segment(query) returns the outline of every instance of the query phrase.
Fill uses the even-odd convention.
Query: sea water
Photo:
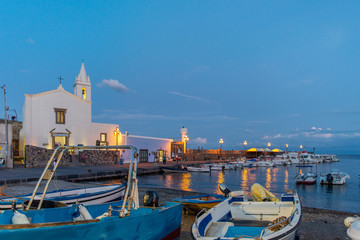
[[[275,194],[279,195],[289,189],[295,189],[299,195],[303,206],[310,207],[327,209],[360,213],[360,186],[359,182],[360,166],[360,156],[348,155],[338,156],[341,162],[328,163],[324,163],[313,165],[312,171],[318,173],[318,180],[316,184],[312,185],[295,185],[295,176],[299,173],[299,169],[295,164],[286,166],[274,167],[269,167],[247,168],[234,170],[216,171],[212,171],[211,174],[207,173],[198,173],[194,172],[188,173],[177,173],[139,176],[139,186],[154,187],[163,187],[188,191],[194,191],[204,193],[214,193],[221,194],[219,187],[220,183],[225,183],[230,190],[237,190],[241,189],[245,191],[250,195],[250,191],[252,184],[259,183]],[[338,169],[349,174],[350,178],[345,185],[336,185],[332,186],[326,185],[320,185],[319,180],[320,173],[327,173],[332,169]],[[311,169],[302,169],[303,173]]]

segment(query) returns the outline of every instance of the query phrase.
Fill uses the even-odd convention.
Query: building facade
[[[25,145],[29,145],[51,149],[61,145],[81,145],[88,146],[125,144],[125,142],[139,148],[147,147],[148,151],[153,152],[159,150],[165,150],[169,157],[171,139],[164,139],[126,135],[119,133],[119,124],[109,124],[92,122],[92,110],[91,87],[90,79],[85,70],[84,62],[82,63],[79,75],[76,77],[74,85],[74,94],[67,91],[60,84],[57,89],[37,94],[25,94],[25,100],[23,108],[23,127],[20,132],[20,148],[24,149]],[[148,143],[144,145],[144,139],[149,139]],[[128,161],[128,156],[124,161]]]

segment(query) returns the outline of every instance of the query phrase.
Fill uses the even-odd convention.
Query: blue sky
[[[243,149],[244,140],[248,141],[248,147],[265,147],[269,141],[274,148],[284,148],[287,143],[290,150],[298,150],[301,144],[308,151],[315,147],[318,152],[351,153],[360,153],[360,47],[360,20],[359,16],[360,2],[355,1],[222,1],[0,1],[0,85],[6,83],[8,106],[16,110],[21,121],[25,93],[33,94],[57,88],[60,74],[63,78],[63,87],[70,92],[83,59],[92,84],[93,121],[120,124],[121,131],[127,131],[131,134],[178,139],[180,135],[179,130],[183,125],[188,128],[190,140],[189,147],[219,148],[219,138],[224,138],[223,149]]]

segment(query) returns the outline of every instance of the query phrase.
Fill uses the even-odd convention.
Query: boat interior
[[[285,226],[291,221],[291,217],[294,211],[294,203],[290,201],[288,202],[234,202],[227,206],[227,212],[224,216],[219,216],[216,211],[213,212],[204,218],[199,225],[199,231],[200,235],[208,237],[235,237],[244,236],[259,237],[264,229],[271,232],[271,229],[267,227],[281,221],[286,222]],[[219,213],[224,213],[224,211],[220,211]],[[226,207],[224,204],[222,207]]]

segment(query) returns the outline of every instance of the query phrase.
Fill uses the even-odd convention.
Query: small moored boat
[[[203,194],[205,195],[200,195],[181,198],[173,199],[174,202],[179,202],[183,204],[183,208],[185,213],[188,214],[196,214],[204,208],[209,209],[215,206],[224,200],[226,197],[222,195],[214,194]]]
[[[247,201],[242,191],[235,192],[231,192],[227,189],[229,197],[222,202],[200,216],[197,216],[191,230],[193,238],[197,240],[230,239],[236,239],[257,240],[255,239],[272,240],[279,239],[286,240],[295,239],[297,229],[298,229],[302,213],[300,201],[298,195],[292,191],[282,194],[280,200],[271,199],[275,201],[268,201],[269,197],[262,198],[267,201]]]
[[[210,172],[210,169],[205,167],[187,167],[187,170],[190,172]]]
[[[331,172],[323,174],[320,175],[320,182],[321,184],[336,185],[341,185],[345,184],[348,179],[350,179],[350,177],[347,173],[343,172],[339,172],[341,171],[337,169],[333,169]]]
[[[299,169],[299,173],[295,178],[296,184],[309,184],[307,185],[315,184],[317,179],[317,174],[312,172],[312,166],[310,165],[299,165],[295,167],[298,167]],[[309,168],[311,169],[310,172],[302,173],[302,168]]]
[[[83,188],[65,190],[61,190],[53,191],[46,193],[45,198],[46,200],[60,202],[64,203],[68,205],[74,204],[78,202],[84,205],[96,204],[122,200],[125,190],[126,184],[116,184],[114,185],[102,186]],[[15,201],[15,203],[17,208],[21,208],[23,202],[30,200],[32,194],[27,194],[29,195],[24,195],[12,197],[4,198],[0,199],[0,209],[10,209]],[[42,193],[36,194],[34,199],[37,200],[41,198]]]
[[[161,167],[162,171],[165,173],[181,173],[188,172],[187,168],[182,166],[181,164],[181,166],[171,167]]]

